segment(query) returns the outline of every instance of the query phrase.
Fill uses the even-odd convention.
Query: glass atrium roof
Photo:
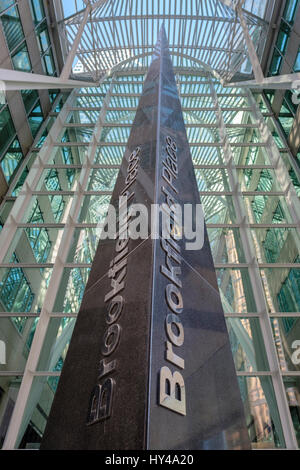
[[[204,67],[226,82],[230,81],[237,73],[249,78],[252,70],[241,25],[235,11],[224,3],[232,4],[230,0],[126,0],[119,2],[112,0],[94,0],[90,2],[83,0],[60,0],[56,5],[57,20],[60,25],[62,48],[66,57],[82,23],[86,4],[91,3],[92,9],[82,35],[73,67],[73,73],[98,80],[116,70],[139,70],[148,68],[160,26],[164,22],[174,66],[195,71]],[[261,58],[269,26],[268,21],[274,0],[247,0],[242,2],[244,16],[246,20],[249,32],[257,52],[258,57]]]

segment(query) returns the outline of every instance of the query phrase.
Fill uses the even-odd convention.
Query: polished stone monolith
[[[206,229],[203,248],[195,250],[187,249],[185,236],[180,239],[181,226],[174,224],[170,239],[163,238],[164,227],[161,223],[159,238],[134,239],[122,238],[123,231],[135,217],[131,214],[119,229],[116,239],[101,240],[97,250],[43,439],[42,449],[241,449],[250,448],[243,409]],[[119,196],[123,194],[129,207],[133,203],[142,203],[150,210],[152,203],[165,204],[166,213],[171,205],[200,204],[199,196],[165,32],[162,27],[146,79],[112,198],[112,205],[119,208]]]

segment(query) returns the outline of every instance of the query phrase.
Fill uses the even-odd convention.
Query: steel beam
[[[69,89],[87,87],[91,87],[95,86],[95,83],[85,81],[71,80],[54,77],[19,71],[8,69],[0,69],[0,79],[3,83],[2,87],[3,87],[5,91],[19,90],[46,89]]]

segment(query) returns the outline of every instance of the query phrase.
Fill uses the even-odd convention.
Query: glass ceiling
[[[204,67],[226,83],[238,72],[248,78],[252,71],[241,26],[234,10],[226,5],[220,0],[125,0],[121,2],[110,0],[94,0],[90,2],[93,7],[81,38],[73,68],[73,73],[98,80],[117,70],[142,70],[148,68],[154,46],[156,42],[160,26],[164,22],[174,66],[183,69],[189,69],[195,72]],[[265,13],[270,14],[274,0],[246,0],[243,5],[243,10],[250,34],[257,51],[258,57],[261,57],[269,26]],[[86,0],[60,0],[60,8],[56,8],[56,12],[62,44],[66,55],[73,43],[83,18]]]

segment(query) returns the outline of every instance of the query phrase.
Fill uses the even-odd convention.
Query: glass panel
[[[213,108],[215,107],[214,102],[212,98],[212,95],[208,96],[191,96],[181,95],[180,99],[181,103],[183,109],[187,110],[187,107],[190,111],[190,109],[201,108]],[[137,99],[135,105],[136,106],[137,106],[138,98]]]
[[[42,133],[39,137],[37,142],[35,142],[35,147],[37,148],[41,148],[44,143],[55,120],[55,117],[48,117],[46,120],[46,122]]]
[[[29,172],[29,170],[27,166],[26,166],[23,171],[19,179],[12,192],[12,196],[16,196],[15,197],[18,195],[22,188],[26,178]]]
[[[16,256],[11,256],[11,253],[7,254],[4,259],[4,263],[54,263],[62,234],[62,229],[38,227],[32,227],[28,228],[18,228],[11,244],[10,252],[13,250]]]
[[[195,169],[195,174],[198,187],[199,191],[230,191],[228,174],[227,170],[223,169],[217,170],[219,169]]]
[[[59,94],[59,90],[48,90],[49,94],[49,98],[51,103],[53,103],[58,95]],[[62,109],[59,107],[52,111],[57,112],[58,112]]]
[[[24,214],[23,221],[25,223],[37,224],[46,223],[64,223],[68,214],[71,200],[71,196],[59,195],[43,195],[41,196],[34,196],[32,201],[32,205],[30,209]]]
[[[258,229],[252,229],[252,233],[254,244],[257,249],[257,258],[260,263],[274,263],[281,262],[286,263],[297,262],[297,257],[299,250],[299,234],[297,229],[287,228],[275,228]]]
[[[214,263],[245,263],[245,258],[240,235],[240,232],[238,228],[229,229],[227,228],[208,228],[208,235],[211,249],[213,257]]]
[[[228,268],[216,269],[217,280],[223,306],[223,308],[225,313],[245,313],[247,312],[252,313],[257,311],[250,280],[248,270],[247,268],[236,269]]]
[[[68,128],[63,130],[62,137],[57,141],[60,142],[90,142],[93,134],[93,128],[87,128],[83,127],[81,128],[71,127],[73,128]]]
[[[37,104],[31,112],[28,117],[29,124],[33,137],[35,137],[40,128],[41,125],[43,121],[43,115],[41,107],[39,102],[39,100]]]
[[[279,51],[283,54],[285,54],[287,44],[290,32],[290,30],[288,26],[283,22],[281,22],[280,28],[277,39],[276,44],[277,47]]]
[[[90,268],[65,268],[63,274],[60,284],[58,293],[56,297],[54,308],[54,312],[58,312],[71,313],[76,314],[79,310],[84,291],[88,278],[90,272]]]
[[[243,196],[250,223],[265,223],[263,224],[275,223],[279,224],[286,223],[291,223],[293,222],[287,208],[285,198],[282,196],[270,196],[266,191],[266,195],[248,196]],[[259,188],[256,189],[259,191]]]
[[[282,116],[282,114],[281,113],[278,117],[278,119],[281,125],[286,136],[288,136],[290,132],[293,125],[294,119],[294,118],[292,115],[288,116]]]
[[[299,72],[300,70],[300,50],[298,50],[298,51],[295,62],[293,67],[293,71],[295,72]]]
[[[126,109],[121,110],[107,111],[105,118],[106,123],[113,123],[128,124],[132,124],[135,116],[135,112],[133,111],[129,111]],[[94,111],[93,114],[95,113]]]
[[[27,115],[30,112],[33,106],[38,99],[39,97],[37,90],[22,90],[21,93],[26,111]]]
[[[8,144],[12,140],[16,133],[12,119],[9,110],[7,106],[1,111],[0,116],[0,153],[1,155],[6,148]]]
[[[252,447],[252,449],[264,449],[281,448],[285,447],[285,443],[282,430],[281,423],[277,406],[272,381],[270,377],[245,377],[239,376],[238,380],[245,411],[246,418],[246,422]]]
[[[210,143],[217,142],[220,140],[218,131],[216,127],[211,126],[210,128],[192,127],[186,128],[188,140],[189,143],[200,143],[205,144],[206,142]]]
[[[71,111],[68,116],[66,122],[71,123],[95,124],[96,123],[100,113],[101,112],[97,110],[93,111],[81,110],[83,111]]]
[[[203,207],[205,218],[206,223],[214,224],[225,223],[236,223],[236,216],[233,204],[232,196],[214,195],[201,195],[201,202]]]
[[[113,191],[118,174],[119,170],[117,169],[104,169],[96,169],[92,170],[90,175],[87,189],[95,191]]]
[[[7,431],[9,426],[15,403],[17,399],[18,394],[22,378],[22,376],[11,376],[9,377],[1,376],[1,365],[0,367],[0,448],[2,448]]]
[[[69,169],[53,168],[44,171],[43,175],[44,183],[42,189],[49,191],[64,191],[75,190],[77,181],[79,179],[80,173],[80,169],[68,168]]]
[[[98,147],[96,152],[95,159],[95,163],[97,164],[110,165],[121,165],[121,163],[126,147],[124,146],[100,146],[102,147]]]
[[[95,228],[88,228],[82,229],[76,228],[74,231],[72,240],[67,259],[67,263],[92,263],[97,248],[100,235],[99,229]]]
[[[196,165],[224,165],[225,162],[223,152],[223,147],[198,147],[191,144],[190,147],[191,154],[193,163]]]
[[[55,69],[53,56],[52,49],[50,48],[43,58],[44,63],[44,67],[45,73],[47,73],[49,75],[55,75]]]
[[[236,107],[240,108],[247,107],[248,103],[245,97],[243,96],[236,96],[233,94],[228,95],[230,96],[218,96],[218,101],[221,108],[225,107],[226,108],[236,108]]]
[[[261,273],[264,283],[264,287],[269,308],[271,312],[296,312],[300,311],[300,268],[294,267],[296,268],[275,268],[261,269]],[[299,257],[297,257],[295,262],[299,262]]]
[[[1,0],[0,3],[0,12],[4,11],[6,9],[16,1],[14,0]]]
[[[291,24],[293,23],[294,18],[297,8],[298,4],[298,0],[288,0],[286,3],[283,15],[283,18]]]
[[[108,206],[111,199],[111,195],[87,195],[89,196],[84,196],[84,200],[82,205],[78,219],[78,222],[83,223],[98,223],[103,222],[107,214]]]
[[[66,165],[81,164],[84,162],[87,150],[87,146],[72,146],[70,147],[66,146],[64,147],[55,147],[54,149],[52,158],[49,160],[49,164],[59,165],[64,164]]]
[[[271,75],[275,75],[279,74],[282,62],[282,57],[279,51],[275,49],[273,54],[272,61],[270,67],[269,72]]]
[[[24,417],[21,425],[17,443],[17,447],[21,449],[39,449],[42,437],[50,411],[54,396],[59,380],[59,376],[44,376],[42,377],[35,377],[31,388],[31,392],[33,399],[27,405]]]
[[[294,427],[295,432],[299,447],[300,447],[300,377],[294,377],[284,376],[283,380],[286,391],[290,412]]]
[[[14,201],[7,201],[3,203],[1,207],[0,218],[0,228],[2,228],[1,225],[3,225],[6,221],[14,204]]]
[[[251,122],[250,119],[251,115],[249,111],[231,110],[233,111],[223,111],[222,114],[225,125],[230,124],[235,124]]]
[[[241,186],[241,191],[278,191],[281,189],[277,183],[277,179],[273,170],[269,169],[254,169],[248,168],[243,170],[239,170],[239,179]]]
[[[49,48],[50,44],[49,36],[47,28],[47,23],[45,22],[43,22],[37,29],[38,44],[40,49],[41,54],[43,54]]]
[[[226,321],[235,366],[237,371],[264,371],[269,370],[267,358],[264,345],[264,341],[262,335],[258,318],[232,318],[228,317]]]
[[[30,72],[31,70],[31,63],[27,47],[25,42],[24,42],[21,47],[17,49],[17,50],[11,57],[14,67],[14,69],[21,71]]]
[[[21,23],[17,6],[13,6],[13,7],[6,11],[1,17],[1,19],[8,46],[9,50],[12,52],[16,46],[20,44],[20,42],[24,39],[24,35],[23,30]]]
[[[90,96],[80,95],[75,99],[74,106],[77,107],[99,107],[101,108],[105,96],[104,92],[103,94],[94,96]]]
[[[285,317],[271,318],[271,321],[276,348],[281,369],[283,371],[291,370],[292,371],[300,371],[300,317]]]
[[[41,310],[48,285],[51,277],[52,269],[48,268],[20,268],[16,266],[11,268],[0,268],[0,311],[5,312],[38,312]],[[12,257],[17,257],[14,253]]]
[[[19,167],[20,164],[23,159],[23,153],[22,153],[18,139],[16,138],[11,144],[9,148],[5,154],[1,162],[1,166],[4,176],[9,184],[15,174],[15,172]]]
[[[268,100],[270,104],[272,104],[274,100],[275,94],[275,90],[266,90],[265,89],[264,94]]]
[[[262,139],[260,132],[255,128],[245,128],[233,127],[235,128],[231,128],[227,129],[227,134],[229,141],[229,142],[234,143],[245,143],[244,142],[259,143],[263,140]]]
[[[116,143],[122,143],[127,144],[129,137],[131,128],[129,126],[127,127],[105,127],[102,131],[101,137],[100,140],[101,142]]]
[[[265,147],[253,146],[250,145],[245,147],[239,147],[239,146],[231,148],[234,158],[235,164],[240,165],[255,165],[253,164],[269,165],[270,163]]]
[[[33,17],[35,24],[38,24],[45,16],[42,0],[31,0],[32,11],[33,13]]]
[[[44,343],[37,368],[40,371],[45,371],[54,372],[62,369],[72,335],[75,324],[76,318],[68,317],[63,317],[59,318],[51,318],[46,334],[46,339]]]
[[[3,342],[4,340],[6,353],[5,356],[6,364],[0,364],[0,377],[3,372],[12,372],[23,373],[24,371],[30,348],[31,344],[28,340],[31,334],[31,331],[36,319],[31,317],[19,316],[21,317],[0,317],[0,337]]]

